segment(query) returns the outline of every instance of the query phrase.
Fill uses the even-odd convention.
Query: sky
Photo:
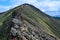
[[[49,15],[53,16],[60,15],[60,0],[0,0],[0,12],[3,12],[11,9],[22,4],[27,3],[33,5],[42,11]]]

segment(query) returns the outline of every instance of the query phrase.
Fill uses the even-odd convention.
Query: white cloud
[[[39,0],[10,0],[11,4],[10,6],[4,6],[6,7],[2,6],[2,8],[6,9],[6,10],[11,8],[12,6],[12,8],[16,6],[20,5],[24,3],[28,3],[33,5],[42,10],[43,11],[58,11],[60,7],[59,4],[60,6],[60,1],[56,1],[46,0],[41,1]],[[0,6],[1,6],[1,5],[0,4]],[[0,9],[1,9],[1,8],[0,7]]]
[[[60,4],[60,0],[59,2],[57,1],[49,1],[51,2],[46,2],[40,3],[45,5],[41,6],[44,8],[45,6],[46,10],[53,11],[58,11],[60,7],[59,4]]]
[[[2,12],[10,9],[10,7],[8,6],[0,6],[0,12]]]
[[[0,12],[3,12],[13,8],[19,5],[12,5],[6,6],[0,5]]]
[[[46,10],[53,11],[58,11],[60,7],[60,5],[59,7],[60,1],[55,1],[45,0],[41,1],[35,0],[20,0],[16,1],[18,0],[13,0],[12,3],[14,5],[19,5],[24,3],[28,3],[33,5],[42,10],[48,11]]]

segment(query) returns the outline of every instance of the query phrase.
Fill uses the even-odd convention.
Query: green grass
[[[34,7],[30,5],[31,6],[20,5],[22,6],[19,6],[15,8],[5,12],[2,14],[0,14],[0,29],[2,26],[4,21],[10,21],[8,20],[12,17],[12,13],[15,11],[19,11],[19,13],[21,13],[23,18],[33,25],[44,31],[48,30],[48,32],[46,33],[48,33],[59,38],[60,38],[60,20],[58,19],[56,19],[50,16],[45,14],[38,9],[37,9]],[[43,30],[40,25],[37,24],[41,24],[40,23],[47,29],[45,30]]]

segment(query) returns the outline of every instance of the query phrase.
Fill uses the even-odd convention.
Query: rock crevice
[[[8,23],[10,28],[8,29],[10,29],[8,37],[8,40],[58,40],[56,38],[42,31],[37,28],[39,27],[36,27],[31,24],[27,21],[22,18],[21,14],[20,14],[16,12],[14,12],[12,16],[13,16],[10,21],[11,22],[7,23],[7,25]],[[19,15],[20,15],[20,16],[19,17]],[[8,25],[7,26],[8,28]]]

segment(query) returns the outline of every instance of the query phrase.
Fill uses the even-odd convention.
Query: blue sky
[[[59,15],[60,15],[60,0],[0,0],[0,12],[3,12],[13,8],[17,6],[22,4],[27,3],[31,4],[38,8],[47,14],[52,16]]]

